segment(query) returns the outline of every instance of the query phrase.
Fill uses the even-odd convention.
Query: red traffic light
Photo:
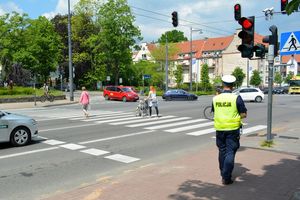
[[[281,0],[281,12],[285,11],[286,7],[288,3],[288,0]]]
[[[243,17],[243,19],[242,17],[239,21],[239,24],[242,25],[243,28],[246,29],[251,29],[252,28],[254,24],[252,20],[248,18]]]
[[[234,17],[237,22],[241,17],[241,5],[239,4],[235,4],[234,7]]]

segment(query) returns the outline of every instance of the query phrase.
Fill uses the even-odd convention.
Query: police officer
[[[236,80],[235,76],[229,75],[225,75],[222,77],[223,85],[223,89],[222,93],[218,95],[213,98],[213,106],[212,108],[214,112],[214,124],[216,131],[216,144],[219,150],[219,167],[222,178],[222,182],[225,186],[233,183],[232,177],[232,173],[234,166],[234,161],[236,152],[240,146],[239,140],[240,138],[240,128],[242,123],[241,119],[246,118],[247,114],[247,110],[243,101],[240,96],[232,93],[233,84]]]

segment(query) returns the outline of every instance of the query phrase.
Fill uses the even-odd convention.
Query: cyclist
[[[49,88],[47,84],[48,83],[44,83],[43,88],[44,92],[44,96],[45,94],[49,99]]]

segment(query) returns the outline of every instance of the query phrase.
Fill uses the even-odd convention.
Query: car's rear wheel
[[[104,96],[105,100],[109,100],[109,99],[108,95],[106,95]]]
[[[255,102],[260,102],[258,103],[262,102],[262,97],[258,96],[255,98]]]
[[[123,103],[124,102],[128,101],[127,100],[125,96],[122,98]]]
[[[29,143],[31,139],[30,130],[28,128],[24,127],[19,127],[15,129],[14,129],[11,134],[10,138],[10,142],[11,140],[12,145],[17,146],[23,146]]]

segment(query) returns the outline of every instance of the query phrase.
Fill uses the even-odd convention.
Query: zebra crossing
[[[170,133],[182,133],[188,136],[199,136],[214,133],[213,122],[206,119],[194,119],[190,117],[184,117],[180,116],[168,115],[160,117],[137,117],[134,112],[110,111],[104,111],[98,110],[93,112],[89,118],[84,118],[80,111],[66,112],[61,112],[57,114],[57,112],[47,113],[47,119],[43,118],[36,121],[40,121],[56,119],[66,119],[74,121],[90,122],[97,124],[107,124],[115,126],[124,126],[130,128],[135,128],[139,127],[146,130],[158,130]],[[243,134],[247,134],[266,129],[268,127],[265,125],[256,125],[252,126],[248,124],[243,128]],[[41,112],[39,115],[45,117]]]

